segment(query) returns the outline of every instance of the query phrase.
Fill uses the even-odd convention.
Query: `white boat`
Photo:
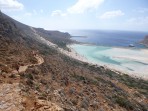
[[[135,47],[134,44],[129,44],[129,47]]]

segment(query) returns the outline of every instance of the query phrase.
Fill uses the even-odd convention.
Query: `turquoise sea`
[[[129,73],[136,76],[146,78],[144,77],[148,77],[148,49],[142,45],[141,45],[137,42],[141,41],[146,33],[139,33],[138,36],[131,38],[130,39],[128,34],[124,32],[121,33],[121,37],[119,34],[119,32],[113,32],[115,33],[112,32],[113,37],[111,36],[107,33],[106,36],[110,36],[105,38],[97,36],[101,33],[98,30],[98,34],[92,36],[90,35],[92,34],[87,35],[88,32],[86,33],[83,32],[83,36],[79,31],[80,38],[76,33],[77,37],[71,38],[84,43],[94,43],[95,45],[89,45],[79,44],[71,45],[71,49],[72,48],[79,54],[85,57],[87,60],[96,64],[103,65],[107,66],[116,70],[123,71],[126,73]],[[135,45],[135,47],[134,48],[128,47],[129,43],[131,43]],[[103,39],[102,42],[103,40],[102,44],[99,44],[98,41],[100,40]],[[116,42],[119,42],[119,41],[119,37],[121,41],[122,43],[120,44]],[[130,35],[135,34],[132,31]],[[104,40],[109,37],[109,41],[108,39],[106,41]],[[95,43],[93,42],[94,40],[96,38]],[[91,42],[91,36],[92,38],[93,39]],[[104,34],[105,35],[105,32],[103,32]],[[97,31],[94,32],[97,33]],[[116,33],[118,33],[117,36]],[[129,40],[128,42],[128,38],[129,38]],[[93,35],[92,31],[91,32]],[[81,37],[84,36],[86,37]],[[89,42],[88,40],[89,37]],[[117,38],[118,40],[115,39]],[[111,44],[106,44],[109,43]]]

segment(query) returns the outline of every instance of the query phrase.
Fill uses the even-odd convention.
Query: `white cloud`
[[[5,10],[22,10],[24,7],[24,5],[16,0],[0,0],[0,9]]]
[[[62,12],[61,10],[56,10],[52,12],[51,16],[66,16],[67,14]]]
[[[23,15],[25,16],[32,16],[32,13],[28,12]]]
[[[44,13],[44,10],[43,9],[37,10],[33,9],[32,14],[32,15],[36,15]]]
[[[116,10],[114,11],[110,11],[106,12],[98,18],[102,19],[109,19],[114,18],[119,16],[123,16],[125,14],[120,10]]]
[[[40,11],[40,13],[43,13],[44,12],[42,8]]]
[[[120,27],[124,27],[124,29],[136,30],[140,31],[144,31],[148,32],[148,27],[147,29],[148,23],[148,16],[141,16],[137,17],[133,17],[126,20],[125,22],[123,21],[124,22],[120,24]]]
[[[138,11],[140,13],[148,13],[148,8],[139,8]]]
[[[127,20],[127,24],[137,25],[138,26],[144,25],[148,25],[148,16],[144,16],[146,17],[141,17],[131,18]]]
[[[33,13],[35,15],[37,15],[37,12],[34,8]]]
[[[95,9],[101,4],[105,1],[103,0],[78,0],[78,2],[74,5],[67,9],[68,12],[71,13],[84,13],[86,11],[90,10]]]

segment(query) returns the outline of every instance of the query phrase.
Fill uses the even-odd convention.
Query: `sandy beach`
[[[74,45],[67,45],[68,49],[69,47],[71,51],[67,51],[61,48],[60,48],[56,45],[52,43],[51,42],[44,39],[41,36],[38,38],[49,46],[55,48],[57,48],[59,51],[60,52],[68,56],[76,59],[83,62],[86,62],[92,65],[104,66],[104,67],[116,72],[122,72],[119,74],[127,74],[133,77],[140,78],[147,80],[148,80],[148,66],[142,67],[137,67],[136,65],[130,64],[132,65],[128,64],[125,64],[122,66],[127,67],[129,65],[134,68],[139,70],[132,71],[128,71],[125,69],[119,66],[110,64],[104,64],[100,62],[95,62],[91,60],[90,60],[84,55],[79,54],[72,46]],[[147,49],[143,49],[139,50],[142,55],[142,56],[136,54],[136,53],[133,55],[129,57],[128,54],[129,56],[128,52],[129,54],[128,48],[115,47],[117,48],[112,48],[112,51],[111,49],[110,53],[114,53],[119,52],[119,55],[112,56],[112,59],[124,59],[128,60],[139,61],[143,63],[148,64],[148,51]],[[95,45],[85,44],[80,44],[83,46],[93,46]],[[127,52],[128,55],[122,54],[124,53],[122,52]]]
[[[93,63],[93,65],[104,66],[104,67],[109,69],[115,72],[122,72],[119,74],[128,74],[130,76],[137,78],[141,78],[145,80],[148,80],[148,65],[142,66],[144,67],[138,67],[134,64],[123,64],[124,67],[132,67],[138,70],[127,70],[124,68],[123,68],[120,66],[109,64],[105,64],[105,65],[100,62],[96,62],[98,63],[89,60],[84,56],[81,55],[76,52],[75,49],[73,49],[71,45],[66,46],[71,49],[71,52],[66,51],[62,49],[60,49],[61,52],[69,56],[70,57],[74,58],[81,61],[86,62],[92,65]],[[134,54],[136,55],[129,56],[130,54],[129,50],[131,49],[125,48],[114,48],[110,51],[114,51],[111,53],[117,52],[115,51],[125,52],[129,53],[129,55],[125,55],[121,54],[120,56],[120,54],[116,56],[111,57],[115,59],[123,59],[127,60],[136,61],[146,64],[148,64],[148,50],[146,49],[140,49],[139,51],[142,55],[143,56],[136,54],[138,55]]]
[[[88,61],[88,59],[86,57],[79,54],[69,45],[66,46],[72,51],[67,51],[61,48],[58,48],[60,52],[68,56],[78,60],[84,62],[90,63],[90,61]]]

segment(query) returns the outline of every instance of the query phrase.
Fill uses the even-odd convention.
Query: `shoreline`
[[[91,65],[97,65],[98,67],[103,66],[103,67],[112,71],[118,74],[122,74],[120,75],[125,74],[126,74],[132,77],[141,79],[146,80],[148,80],[148,76],[144,75],[146,74],[141,74],[139,72],[139,70],[137,73],[128,71],[124,69],[122,69],[119,67],[114,66],[110,64],[106,64],[106,65],[99,63],[94,63],[94,62],[89,60],[84,56],[81,55],[74,50],[71,46],[71,45],[76,45],[78,44],[73,44],[69,45],[66,46],[72,51],[69,52],[62,49],[60,49],[60,53],[61,52],[66,55],[73,58],[83,62],[85,62]],[[144,49],[142,49],[140,50],[147,51],[148,53],[148,50]],[[121,49],[119,47],[116,49]],[[86,44],[84,45],[88,45],[90,44]],[[127,49],[125,48],[124,48],[122,49]],[[143,69],[140,70],[143,71]],[[148,70],[145,71],[148,72]],[[139,76],[138,77],[139,74],[141,75]]]
[[[96,46],[96,47],[98,46],[94,44],[80,43],[77,44],[75,43],[67,45],[67,47],[72,51],[68,51],[58,47],[57,45],[52,43],[49,41],[44,40],[40,37],[38,38],[42,39],[43,42],[47,44],[46,45],[50,46],[51,47],[55,48],[60,52],[70,57],[80,61],[83,62],[87,63],[91,65],[97,65],[98,67],[103,66],[105,68],[110,70],[114,72],[123,75],[121,74],[126,74],[132,77],[141,79],[146,80],[148,80],[148,76],[142,75],[144,76],[135,76],[139,74],[136,74],[136,75],[128,71],[126,71],[122,69],[121,69],[118,67],[113,66],[110,64],[105,64],[105,65],[98,62],[99,63],[95,63],[92,61],[88,60],[85,56],[81,55],[80,54],[76,52],[77,51],[70,46],[75,45],[79,45],[92,46]],[[110,48],[119,49],[132,49],[139,50],[143,50],[148,52],[148,50],[146,49],[140,49],[132,48],[126,47],[128,48],[118,47],[112,47]],[[106,47],[105,46],[102,46],[102,47]],[[110,46],[106,46],[107,47],[108,47]],[[147,71],[148,73],[148,68]]]
[[[69,46],[71,45],[67,45],[67,46],[70,50],[71,51],[67,51],[61,48],[58,48],[60,52],[68,56],[83,62],[85,62],[89,63],[88,59],[85,57],[79,54],[71,47]]]

